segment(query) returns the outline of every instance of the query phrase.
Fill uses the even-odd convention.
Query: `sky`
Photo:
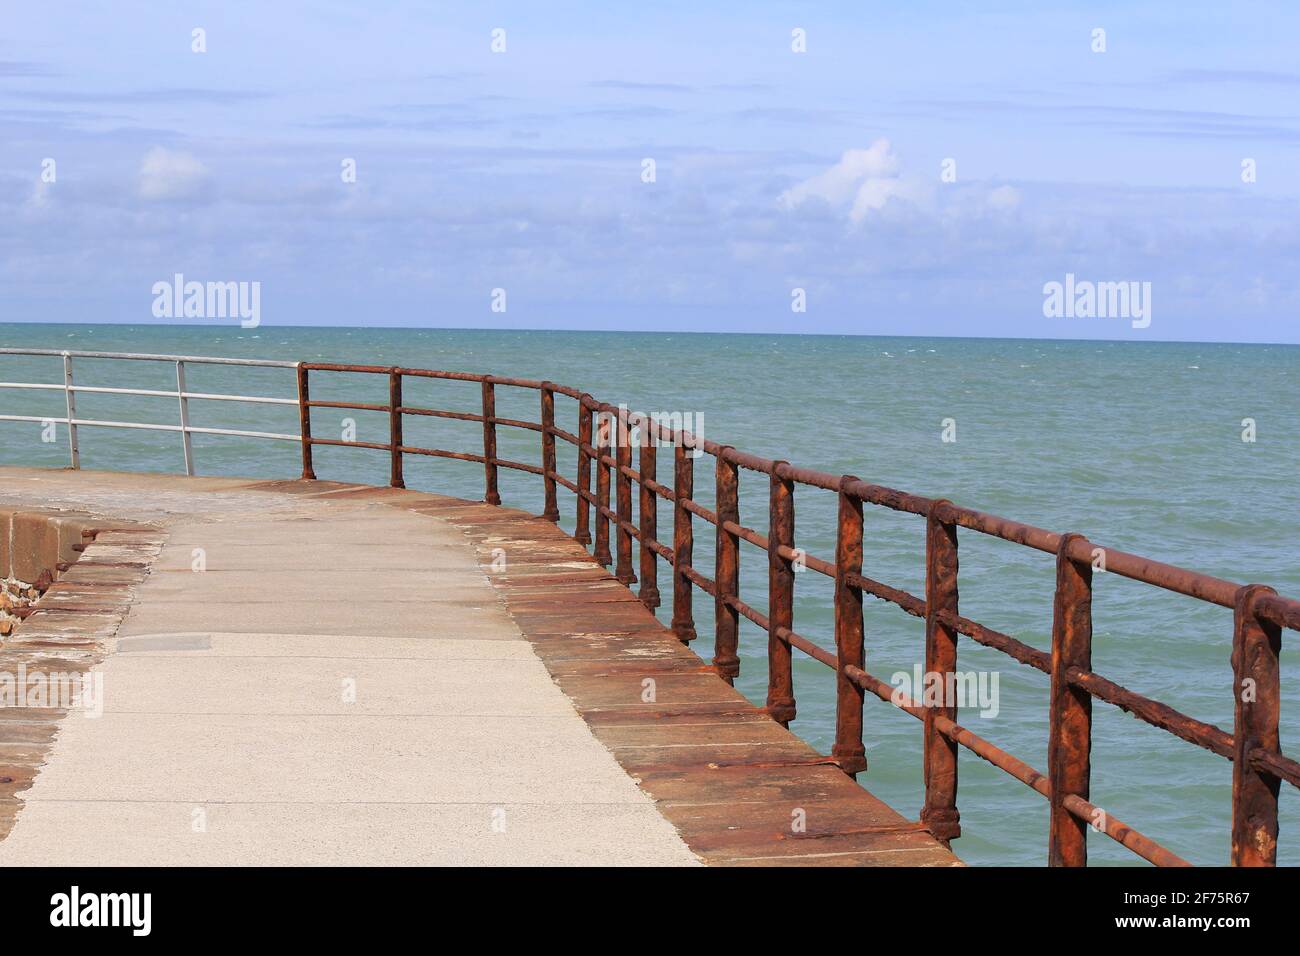
[[[1300,4],[1286,3],[719,3],[138,2],[39,4],[0,0],[0,322],[232,323],[227,317],[156,318],[154,284],[181,274],[189,281],[259,283],[262,324],[886,334],[1300,343]],[[1147,292],[1148,319],[1045,314],[1046,285],[1073,282],[1128,282]]]

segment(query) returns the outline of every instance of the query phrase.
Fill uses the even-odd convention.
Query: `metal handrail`
[[[69,361],[72,355],[177,361],[181,426],[88,422],[181,431],[203,432],[296,440],[301,443],[303,479],[314,479],[313,445],[365,448],[389,453],[391,486],[404,487],[403,456],[412,453],[483,464],[486,503],[501,504],[496,475],[500,466],[542,476],[545,519],[558,522],[557,486],[575,493],[575,538],[629,587],[638,580],[632,566],[633,540],[640,544],[641,600],[651,611],[659,605],[656,560],[663,559],[673,571],[672,630],[684,644],[696,638],[691,595],[696,586],[712,597],[715,605],[714,670],[729,683],[739,674],[738,623],[742,616],[769,632],[767,713],[786,726],[796,714],[790,651],[797,649],[837,672],[835,743],[831,758],[851,777],[866,768],[862,720],[864,694],[870,693],[925,722],[925,804],[920,820],[944,843],[960,835],[956,802],[956,752],[961,745],[1050,800],[1049,861],[1052,865],[1086,865],[1088,829],[1095,829],[1156,865],[1186,865],[1186,861],[1088,801],[1093,698],[1233,761],[1232,864],[1275,864],[1280,782],[1300,787],[1300,763],[1282,753],[1279,738],[1281,629],[1300,630],[1300,603],[1260,585],[1245,585],[1096,545],[1079,534],[1060,534],[952,504],[741,452],[552,382],[400,367],[2,349],[0,353],[63,355],[70,421],[76,425]],[[1091,671],[1093,567],[1234,610],[1232,662],[1236,695],[1232,734],[1123,687]],[[910,700],[865,670],[862,598],[864,592],[893,604],[926,623],[926,673],[955,677],[957,638],[960,634],[1051,676],[1048,773],[1038,771],[957,723],[956,704]],[[1055,555],[1057,573],[1050,654],[961,616],[957,609],[958,527]],[[183,369],[184,363],[277,365],[296,368],[298,399],[300,426],[299,436],[194,428],[186,420]],[[863,503],[922,516],[927,524],[925,596],[920,598],[862,575]],[[834,562],[805,554],[794,546],[793,493],[796,483],[836,492],[840,504]],[[795,560],[835,581],[835,649],[832,653],[794,630],[793,566]],[[405,415],[456,418],[483,423],[482,454],[410,446],[402,440]],[[312,407],[387,411],[391,423],[388,442],[364,442],[311,437]],[[481,386],[482,414],[411,407],[401,400],[404,376],[474,382]],[[311,401],[310,371],[386,375],[390,384],[387,404]],[[739,468],[765,473],[771,481],[767,535],[739,523]],[[769,605],[766,614],[740,599],[739,558],[741,540],[768,553]],[[497,426],[541,432],[542,466],[500,458],[497,453]],[[540,423],[497,417],[494,396],[498,384],[540,392]],[[713,579],[692,566],[692,516],[712,524],[718,535]],[[716,459],[716,511],[693,501],[693,450]],[[555,426],[555,394],[577,400],[577,435]],[[555,438],[575,446],[579,463],[575,482],[558,472]],[[661,439],[675,449],[672,487],[656,481],[656,453]],[[673,504],[673,545],[657,541],[657,503],[660,497]],[[640,485],[639,524],[632,521],[633,484]],[[631,432],[639,433],[639,467],[633,468]]]
[[[1095,545],[1079,534],[1060,534],[953,504],[741,452],[551,382],[396,367],[303,363],[298,370],[302,410],[304,479],[313,479],[312,444],[343,445],[389,452],[392,487],[404,487],[402,457],[410,452],[483,463],[486,502],[498,505],[497,468],[508,467],[544,477],[544,518],[558,522],[557,484],[576,494],[576,538],[626,586],[638,582],[632,566],[633,540],[640,544],[641,599],[651,611],[660,604],[655,561],[662,558],[673,570],[673,630],[685,644],[696,637],[690,594],[696,586],[715,599],[716,619],[713,667],[729,683],[739,674],[738,621],[742,616],[769,632],[767,713],[785,726],[796,716],[790,651],[795,648],[838,672],[834,759],[851,777],[866,768],[862,723],[864,693],[870,693],[925,722],[925,801],[920,820],[945,844],[961,834],[956,804],[956,751],[962,746],[1032,788],[1051,802],[1048,856],[1050,865],[1086,866],[1088,830],[1096,830],[1157,866],[1184,866],[1187,861],[1089,801],[1092,698],[1115,705],[1158,728],[1234,761],[1232,864],[1274,865],[1276,857],[1278,783],[1300,787],[1300,763],[1282,754],[1278,737],[1280,628],[1300,629],[1300,603],[1257,585],[1248,586]],[[1092,570],[1106,571],[1235,610],[1233,663],[1235,687],[1252,689],[1254,697],[1238,692],[1232,735],[1091,672]],[[917,703],[865,670],[862,597],[866,592],[926,621],[926,671],[946,679],[956,672],[956,636],[962,634],[1051,676],[1049,773],[1041,773],[958,723],[955,703]],[[1050,654],[957,614],[957,530],[958,526],[1057,556],[1057,578]],[[919,515],[927,521],[926,594],[923,599],[862,576],[863,503]],[[792,498],[795,483],[835,491],[841,502],[834,563],[795,551]],[[834,653],[793,631],[793,560],[836,579]],[[401,440],[405,414],[452,415],[484,423],[483,455],[410,447]],[[410,408],[401,401],[401,378],[408,375],[481,382],[482,415]],[[390,413],[389,443],[310,438],[311,407],[361,407]],[[388,375],[390,385],[388,406],[307,400],[307,377],[311,370]],[[739,519],[738,468],[766,473],[772,482],[769,535],[742,526]],[[739,598],[739,543],[743,540],[769,553],[769,611],[766,615]],[[541,431],[542,467],[497,457],[497,425]],[[496,416],[495,385],[529,388],[541,392],[541,424]],[[710,579],[691,566],[692,514],[714,525],[717,535],[715,576]],[[716,512],[692,501],[692,448],[711,455],[717,462]],[[577,436],[554,426],[554,397],[557,392],[578,400],[579,424]],[[568,481],[555,467],[555,437],[576,446],[579,480]],[[673,489],[654,480],[657,439],[674,446]],[[658,498],[674,502],[673,547],[656,540]],[[640,468],[632,468],[630,433],[634,426],[640,434]],[[640,484],[640,525],[632,521],[632,484]],[[604,414],[608,428],[594,437],[593,414]],[[611,526],[617,544],[615,557],[610,550]],[[596,492],[591,491],[591,467],[596,468]]]
[[[27,349],[2,347],[0,354],[62,357],[151,361],[182,362],[190,364],[229,365],[286,368],[296,368],[299,363],[292,361],[148,353],[110,352],[87,350]]]
[[[0,348],[0,355],[12,355],[62,358],[63,365],[63,383],[0,382],[0,389],[63,391],[65,396],[66,416],[60,417],[0,414],[0,421],[31,422],[62,424],[67,426],[71,468],[80,468],[80,454],[78,428],[82,426],[177,432],[181,434],[185,474],[192,477],[195,473],[192,434],[205,434],[271,440],[301,442],[302,435],[194,426],[190,423],[189,404],[190,399],[265,404],[300,405],[300,398],[288,398],[193,392],[186,389],[186,365],[207,365],[285,368],[297,368],[299,363],[274,360],[79,350]],[[177,390],[141,389],[78,385],[73,380],[73,358],[171,362],[175,365]],[[178,399],[179,424],[174,425],[81,418],[77,416],[75,398],[77,392],[171,398]]]

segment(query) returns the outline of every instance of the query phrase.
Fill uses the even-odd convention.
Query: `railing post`
[[[718,524],[716,530],[715,609],[715,652],[712,664],[718,674],[731,684],[739,673],[738,643],[739,613],[729,600],[737,597],[739,589],[739,537],[724,527],[727,522],[739,524],[738,488],[739,481],[738,466],[727,457],[734,449],[730,446],[723,446],[716,452],[716,499]]]
[[[1075,560],[1068,555],[1075,542],[1087,542],[1081,534],[1065,534],[1058,545],[1056,583],[1053,615],[1048,757],[1050,789],[1050,823],[1048,861],[1050,866],[1086,867],[1088,822],[1078,819],[1063,804],[1069,794],[1089,800],[1092,695],[1070,683],[1069,673],[1072,668],[1091,671],[1092,605],[1092,562]]]
[[[591,457],[586,448],[592,444],[592,425],[591,396],[583,392],[579,397],[578,412],[577,485],[579,489],[576,502],[575,532],[574,536],[576,541],[584,546],[591,543],[590,524],[590,502],[587,497],[591,490]]]
[[[302,480],[315,480],[316,476],[313,467],[309,386],[308,375],[308,367],[298,363],[296,371],[299,410],[302,465]]]
[[[769,578],[768,689],[765,709],[773,719],[785,726],[796,717],[796,705],[793,688],[791,648],[787,637],[779,632],[793,628],[794,570],[792,560],[780,554],[780,548],[794,548],[794,482],[781,475],[788,462],[778,461],[773,464],[770,481],[768,553]]]
[[[602,408],[598,417],[595,442],[596,456],[596,501],[594,509],[595,535],[593,555],[598,563],[607,567],[613,562],[609,547],[609,520],[606,513],[610,503],[610,466],[604,459],[609,455],[612,436],[611,420],[608,412]]]
[[[74,423],[76,416],[76,403],[73,378],[72,357],[66,350],[62,355],[63,363],[66,416],[68,420],[68,429],[70,460],[70,467],[77,470],[80,466],[78,434],[77,427]]]
[[[863,735],[863,710],[864,690],[846,675],[846,666],[865,667],[863,607],[862,591],[852,578],[861,575],[863,556],[863,508],[861,500],[845,489],[858,478],[846,474],[840,480],[838,508],[834,594],[834,628],[838,662],[836,682],[837,690],[835,739],[831,755],[843,771],[853,777],[867,768]]]
[[[498,476],[494,386],[490,376],[483,378],[482,385],[483,448],[485,475],[485,502],[492,505],[500,505],[501,501],[498,489]]]
[[[617,443],[616,459],[617,463],[616,480],[618,526],[616,530],[617,554],[616,579],[627,586],[636,583],[637,579],[632,567],[632,535],[629,529],[632,519],[632,481],[624,469],[631,469],[632,453],[626,411],[620,409],[615,424]]]
[[[190,431],[190,423],[184,362],[176,361],[176,378],[179,403],[179,417],[182,437],[185,474],[192,477],[195,473],[193,460],[192,439]]]
[[[1256,613],[1256,603],[1261,596],[1277,594],[1272,588],[1250,584],[1237,591],[1234,613],[1234,636],[1232,658],[1234,677],[1234,755],[1233,759],[1231,861],[1232,866],[1276,866],[1279,777],[1254,766],[1253,755],[1258,751],[1277,754],[1279,749],[1281,627]]]
[[[640,549],[639,554],[641,585],[639,596],[642,602],[651,610],[659,607],[661,600],[657,584],[657,555],[650,543],[657,542],[658,494],[650,488],[649,483],[657,482],[657,425],[646,415],[639,423],[638,430],[640,484],[639,490]]]
[[[543,382],[540,392],[541,400],[541,417],[542,463],[544,483],[544,509],[542,515],[544,519],[554,522],[559,522],[559,516],[555,475],[557,469],[555,444],[554,385],[550,382]]]
[[[957,656],[957,632],[952,625],[941,620],[943,613],[958,614],[958,557],[956,524],[944,518],[952,502],[941,499],[934,502],[927,517],[927,535],[925,595],[925,670],[922,698],[924,705],[924,772],[925,800],[920,819],[935,838],[946,844],[961,834],[956,802],[958,778],[957,743],[943,735],[935,726],[935,718],[942,716],[955,721],[957,716],[956,701],[949,698],[949,688],[955,689]],[[941,703],[932,703],[937,694]]]
[[[684,645],[697,638],[692,609],[692,582],[685,571],[693,561],[693,534],[690,514],[685,504],[693,497],[693,460],[683,436],[674,443],[673,610],[671,626],[675,635]]]
[[[401,450],[403,443],[402,388],[402,375],[397,369],[393,367],[389,374],[390,453],[390,487],[404,488],[403,463],[403,454]]]

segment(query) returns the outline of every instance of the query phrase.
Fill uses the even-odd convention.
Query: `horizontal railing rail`
[[[403,458],[410,453],[482,464],[485,502],[499,505],[498,469],[514,469],[543,478],[543,518],[558,523],[557,487],[575,495],[574,538],[628,587],[640,581],[639,598],[652,610],[659,607],[658,560],[671,570],[671,630],[685,644],[697,638],[692,589],[712,597],[714,617],[713,669],[730,683],[739,675],[739,622],[742,617],[768,632],[766,712],[785,726],[797,715],[792,662],[795,649],[836,672],[835,730],[831,758],[853,777],[867,767],[862,733],[865,695],[880,698],[923,722],[925,799],[920,822],[945,843],[961,834],[957,800],[957,753],[964,747],[1049,800],[1048,860],[1051,865],[1085,866],[1088,832],[1099,832],[1156,865],[1184,865],[1188,862],[1090,801],[1093,699],[1114,705],[1157,728],[1233,762],[1231,864],[1272,865],[1276,863],[1279,783],[1300,786],[1300,763],[1282,753],[1279,739],[1281,630],[1300,630],[1300,603],[1259,584],[1245,585],[1104,547],[1077,533],[1061,534],[935,499],[752,455],[549,381],[401,367],[302,362],[274,364],[296,368],[303,479],[315,479],[313,448],[318,445],[377,449],[389,455],[391,486],[404,488]],[[1231,733],[1122,686],[1091,669],[1093,570],[1101,570],[1234,611],[1232,650],[1234,717]],[[956,678],[958,637],[964,636],[1049,676],[1048,769],[1040,772],[959,723],[956,702],[912,699],[865,669],[864,594],[887,602],[924,622],[924,669],[946,687]],[[958,608],[959,528],[1052,554],[1057,565],[1049,652],[963,617]],[[917,596],[863,574],[863,505],[913,514],[926,520],[925,594]],[[839,502],[834,560],[808,554],[795,545],[794,492],[799,484],[835,493]],[[834,581],[833,651],[795,630],[795,563]],[[312,437],[312,408],[354,409],[388,413],[387,443]],[[404,442],[404,417],[423,416],[481,423],[481,452],[418,447]],[[406,405],[401,391],[406,377],[479,383],[481,406],[477,413]],[[311,400],[309,384],[312,371],[386,376],[388,403]],[[739,569],[741,541],[767,552],[769,587],[765,610],[741,600]],[[742,525],[739,509],[740,469],[769,476],[767,533]],[[541,435],[540,464],[508,460],[498,454],[497,427],[512,427]],[[537,422],[497,416],[496,388],[534,389],[541,396]],[[714,527],[715,554],[712,578],[692,565],[695,518]],[[714,461],[714,508],[694,499],[694,462],[701,453]],[[556,394],[577,402],[576,433],[559,428],[554,417]],[[577,469],[572,481],[558,468],[556,439],[575,448]],[[672,544],[658,539],[658,502],[672,504]],[[672,484],[657,480],[658,448],[673,449]],[[160,356],[159,361],[198,362],[204,359]]]
[[[181,433],[185,475],[195,475],[192,435],[199,434],[294,442],[301,442],[301,435],[250,430],[217,428],[191,425],[188,402],[194,400],[301,406],[301,398],[254,396],[188,391],[186,384],[186,365],[236,366],[295,369],[299,363],[270,360],[74,350],[0,348],[0,355],[62,358],[63,383],[33,383],[0,381],[0,389],[54,391],[64,392],[66,414],[62,417],[0,414],[0,421],[64,424],[67,428],[71,468],[80,468],[79,426],[174,432]],[[79,385],[74,382],[72,361],[76,358],[174,363],[177,389],[167,390]],[[121,395],[178,399],[178,418],[176,424],[135,422],[84,417],[77,414],[76,397],[77,393]]]

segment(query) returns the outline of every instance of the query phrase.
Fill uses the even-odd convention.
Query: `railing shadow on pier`
[[[920,821],[941,842],[960,836],[956,775],[958,747],[965,747],[1049,800],[1048,861],[1053,866],[1086,866],[1089,829],[1104,834],[1152,864],[1187,865],[1186,861],[1089,801],[1093,699],[1100,700],[1233,762],[1231,864],[1266,867],[1276,863],[1280,783],[1300,787],[1300,763],[1282,754],[1279,735],[1281,630],[1300,630],[1300,603],[1259,584],[1244,585],[1096,545],[1081,534],[1062,534],[937,500],[749,454],[554,382],[403,367],[50,350],[0,349],[0,354],[61,357],[62,383],[0,382],[0,388],[62,390],[68,415],[57,418],[0,414],[1,421],[53,421],[67,425],[72,467],[79,467],[78,426],[145,428],[181,433],[186,474],[194,474],[192,432],[299,442],[303,479],[314,480],[313,447],[339,446],[387,452],[392,487],[404,488],[403,456],[416,455],[480,463],[484,470],[484,501],[499,506],[498,469],[513,469],[543,478],[543,519],[559,522],[557,488],[564,487],[576,497],[575,538],[628,587],[640,580],[639,598],[651,609],[658,607],[657,560],[671,569],[672,630],[684,644],[695,639],[693,588],[712,598],[715,634],[712,667],[729,683],[737,677],[739,622],[746,618],[768,633],[767,714],[785,726],[796,716],[791,654],[798,651],[836,671],[834,761],[851,776],[866,768],[862,717],[866,694],[877,697],[923,722],[925,799]],[[1093,569],[1099,569],[1233,611],[1234,726],[1231,733],[1125,688],[1091,670]],[[958,723],[955,701],[913,700],[865,670],[863,595],[883,600],[924,621],[925,672],[947,688],[956,680],[958,635],[1007,655],[1050,677],[1047,773],[1035,769]],[[1050,653],[962,616],[958,609],[959,527],[1055,556],[1056,570]],[[926,521],[925,594],[921,598],[863,574],[863,505],[913,514]],[[184,381],[186,364],[230,364],[295,369],[297,399],[188,392]],[[295,404],[299,413],[299,435],[190,426],[188,402],[194,400]],[[176,391],[82,386],[73,381],[74,357],[175,363]],[[75,396],[79,391],[177,398],[180,424],[156,425],[77,418]],[[794,545],[794,491],[801,484],[839,496],[834,560],[808,555]],[[834,581],[834,650],[825,649],[794,629],[794,562]],[[403,420],[411,415],[482,423],[482,452],[416,447],[403,442]],[[311,409],[332,408],[387,413],[388,443],[312,437]],[[479,383],[482,411],[468,412],[409,406],[402,401],[403,380],[421,378]],[[388,403],[311,400],[312,372],[387,377]],[[761,611],[740,597],[739,547],[742,540],[768,553],[768,607]],[[767,533],[740,524],[739,469],[769,476]],[[540,435],[541,459],[537,465],[498,457],[497,428],[529,430]],[[496,388],[535,390],[540,398],[537,422],[497,416]],[[714,528],[716,551],[712,578],[692,565],[695,518]],[[694,499],[695,457],[702,453],[714,459],[715,511]],[[576,402],[576,434],[556,425],[556,395]],[[559,472],[556,440],[576,449],[575,480]],[[672,505],[672,543],[659,541],[659,500]],[[672,485],[657,479],[658,447],[673,450]]]

